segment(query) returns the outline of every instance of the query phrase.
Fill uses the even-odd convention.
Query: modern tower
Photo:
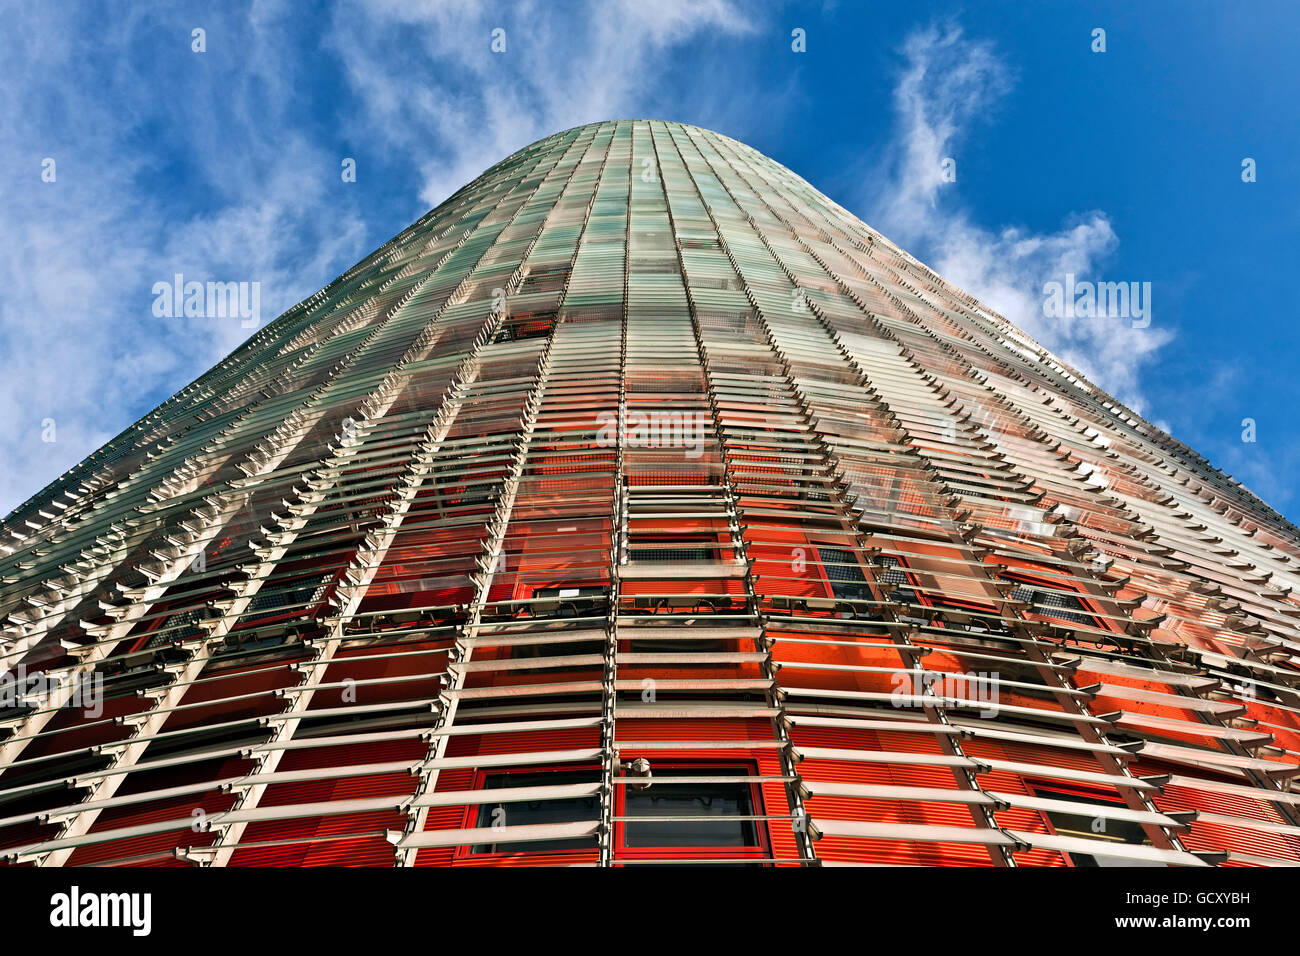
[[[596,123],[549,136],[502,161],[18,508],[0,527],[0,861],[20,865],[916,864],[990,866],[1300,864],[1300,532],[1252,494],[783,167],[730,138],[686,125],[638,120]]]

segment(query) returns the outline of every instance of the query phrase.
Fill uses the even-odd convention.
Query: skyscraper
[[[8,516],[0,536],[0,635],[5,671],[0,747],[0,858],[16,864],[364,865],[625,864],[1263,865],[1300,863],[1298,531],[1246,490],[778,164],[723,135],[672,123],[618,120],[562,131],[513,154],[302,304]]]

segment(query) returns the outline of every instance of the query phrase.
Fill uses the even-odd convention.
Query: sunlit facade
[[[1105,394],[998,315],[940,278],[785,168],[726,136],[679,124],[619,120],[559,132],[505,159],[20,507],[0,529],[0,652],[8,675],[0,718],[0,859],[11,865],[901,865],[1024,866],[1300,864],[1300,597],[1298,530],[1198,455]]]

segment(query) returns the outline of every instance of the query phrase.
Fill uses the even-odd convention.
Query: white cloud
[[[331,45],[344,63],[347,79],[366,107],[356,119],[389,148],[405,151],[419,164],[423,181],[419,200],[426,206],[438,203],[500,159],[547,134],[589,122],[645,115],[671,77],[669,52],[687,42],[751,33],[757,28],[750,13],[728,0],[657,0],[651,4],[638,0],[589,0],[567,18],[547,17],[548,3],[524,2],[504,14],[473,2],[361,0],[340,5],[335,12]],[[692,84],[693,104],[674,97],[675,115],[661,118],[682,119],[682,110],[693,114],[687,121],[705,124],[718,108],[717,87],[733,89],[719,76],[710,76],[708,83]],[[489,45],[495,28],[505,29],[506,53],[493,53]]]
[[[943,181],[943,159],[956,156],[960,145],[978,122],[992,114],[1015,80],[990,43],[968,39],[957,25],[946,24],[912,32],[902,47],[904,66],[893,93],[898,130],[882,188],[870,203],[872,224],[908,251],[925,251],[932,269],[990,306],[1137,411],[1142,408],[1141,370],[1172,336],[1157,323],[1145,330],[1117,317],[1053,319],[1044,315],[1043,284],[1063,280],[1067,273],[1092,281],[1140,278],[1101,274],[1100,268],[1119,244],[1107,214],[1095,210],[1074,215],[1056,232],[1041,235],[1010,226],[994,230],[977,224],[957,202],[956,184]],[[1159,284],[1154,295],[1159,310]]]
[[[732,0],[585,0],[558,17],[552,4],[530,0],[496,11],[467,0],[340,0],[320,23],[325,69],[341,66],[339,77],[310,75],[322,62],[304,54],[301,12],[279,0],[253,0],[247,4],[195,13],[184,8],[105,15],[92,6],[30,5],[9,11],[0,39],[0,181],[6,188],[0,219],[0,461],[0,515],[7,512],[223,356],[251,332],[237,321],[154,318],[152,286],[182,272],[187,279],[259,282],[264,322],[317,289],[395,231],[369,238],[359,202],[339,186],[339,163],[345,142],[367,177],[381,164],[418,171],[419,194],[398,218],[414,219],[503,157],[556,130],[612,117],[660,115],[743,134],[729,118],[769,119],[775,108],[739,70],[684,76],[673,67],[685,47],[706,52],[758,29],[750,8]],[[57,159],[57,183],[40,183],[40,161],[47,155]],[[206,29],[207,54],[190,52],[190,30]],[[507,54],[490,52],[491,30],[507,30]],[[41,442],[42,421],[54,419],[56,442]],[[311,98],[337,93],[341,97],[323,106]]]
[[[152,285],[181,273],[194,280],[260,282],[263,322],[309,294],[364,253],[362,221],[355,211],[325,195],[329,175],[304,175],[303,170],[335,170],[338,159],[285,130],[291,78],[276,71],[277,9],[258,3],[248,18],[207,16],[209,54],[189,52],[190,19],[177,14],[159,20],[135,14],[92,24],[82,12],[51,5],[10,10],[0,36],[0,60],[9,65],[0,79],[0,180],[8,186],[0,218],[0,404],[0,514],[7,512],[252,334],[235,319],[158,319],[152,315]],[[169,192],[156,187],[176,174],[159,167],[178,160],[190,165],[191,189]],[[41,160],[48,155],[56,161],[56,181],[41,182]],[[221,47],[240,44],[241,57],[225,57]],[[54,420],[54,442],[44,441],[46,419]],[[248,31],[247,20],[260,18],[265,33]],[[175,49],[158,47],[170,36]]]

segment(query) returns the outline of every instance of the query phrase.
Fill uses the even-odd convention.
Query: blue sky
[[[259,283],[263,322],[320,287],[501,157],[555,130],[612,117],[657,117],[702,125],[741,139],[783,163],[958,284],[984,300],[1294,519],[1300,512],[1293,474],[1300,465],[1294,278],[1300,255],[1300,5],[1288,2],[907,3],[549,2],[511,4],[375,0],[329,3],[233,2],[220,4],[28,3],[4,0],[0,49],[0,513],[6,512],[213,364],[251,332],[236,319],[156,318],[152,286],[173,278]],[[1118,318],[1061,320],[1044,316],[1042,286],[1069,273],[1085,279],[1152,283],[1149,328]],[[356,160],[356,182],[342,182],[340,163]],[[1256,160],[1256,182],[1241,181],[1244,158]],[[505,29],[505,53],[491,51],[493,29]],[[806,53],[792,50],[793,29],[806,31]],[[1092,52],[1095,28],[1106,30],[1106,52]],[[205,30],[206,52],[193,52],[193,29]],[[1254,420],[1255,442],[1243,442],[1243,419]],[[955,182],[940,175],[944,159],[955,161]],[[54,182],[42,181],[45,160],[54,159]]]

